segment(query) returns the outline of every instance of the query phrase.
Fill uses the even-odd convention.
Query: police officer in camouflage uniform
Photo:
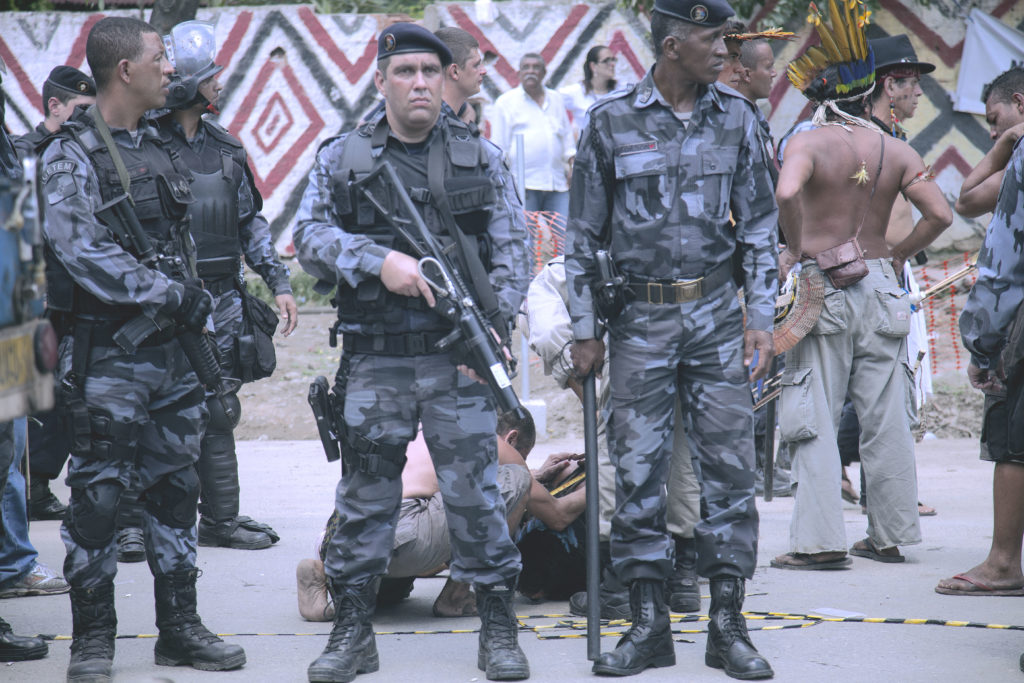
[[[575,341],[571,350],[575,371],[582,377],[601,366],[604,350],[590,287],[599,281],[596,252],[607,248],[625,279],[625,306],[617,316],[608,312],[610,383],[609,451],[616,468],[616,509],[611,528],[611,559],[620,578],[629,584],[633,625],[614,651],[601,655],[592,668],[602,675],[631,675],[651,666],[670,666],[676,662],[663,586],[673,567],[673,547],[666,525],[666,492],[673,441],[673,407],[679,395],[707,509],[695,529],[698,574],[710,578],[711,601],[706,663],[741,679],[772,677],[771,665],[752,647],[741,612],[745,580],[755,570],[758,521],[754,498],[753,415],[748,380],[764,376],[773,353],[771,332],[777,272],[776,241],[777,208],[758,135],[758,119],[749,101],[714,84],[726,56],[724,21],[734,13],[725,0],[656,0],[651,25],[657,63],[637,85],[594,106],[581,138],[573,175],[566,268]],[[734,253],[742,264],[746,327],[731,269]],[[751,364],[755,350],[760,353],[756,369]]]
[[[160,127],[193,174],[190,230],[196,243],[198,274],[205,288],[214,295],[213,326],[225,376],[248,381],[264,376],[257,365],[251,307],[264,306],[246,295],[240,273],[242,256],[273,292],[285,325],[283,335],[289,335],[297,323],[297,306],[291,290],[288,270],[275,254],[268,223],[259,211],[261,204],[241,142],[221,127],[201,115],[216,106],[221,87],[216,74],[224,68],[213,63],[216,48],[212,23],[190,20],[174,27],[164,43],[171,46],[176,73],[166,104],[174,112],[160,119]],[[239,514],[239,479],[233,432],[241,413],[236,392],[206,403],[211,415],[202,441],[198,469],[201,487],[198,545],[250,549],[266,548],[280,538],[272,528]],[[231,419],[220,406],[225,398],[235,407]]]
[[[430,309],[435,300],[404,240],[398,239],[367,202],[351,192],[346,180],[369,173],[374,163],[392,163],[431,230],[443,241],[451,238],[437,203],[448,189],[476,184],[464,208],[480,217],[475,237],[503,320],[510,321],[518,309],[529,280],[524,214],[499,150],[453,117],[441,115],[443,69],[453,60],[449,49],[427,29],[400,22],[380,34],[375,84],[386,100],[386,111],[356,131],[323,144],[311,173],[294,232],[298,259],[309,272],[338,289],[339,329],[344,350],[333,391],[348,434],[343,444],[344,475],[337,489],[336,509],[341,519],[326,555],[325,568],[335,596],[336,616],[327,648],[309,668],[309,681],[350,681],[357,674],[379,669],[370,618],[374,610],[376,578],[385,574],[398,518],[405,450],[420,421],[437,474],[452,538],[451,578],[475,585],[481,622],[478,665],[492,681],[528,678],[529,665],[517,642],[517,623],[511,602],[521,565],[518,551],[509,536],[497,483],[496,413],[489,391],[456,368],[462,361],[450,352],[436,352],[435,343],[451,331],[451,324]],[[475,282],[478,295],[489,283]]]
[[[187,228],[190,174],[186,165],[166,147],[143,113],[164,104],[171,68],[160,36],[150,25],[129,17],[102,18],[90,31],[85,52],[98,86],[97,105],[76,112],[42,154],[40,179],[45,213],[49,306],[62,336],[58,371],[62,406],[74,441],[68,479],[72,499],[61,532],[67,550],[64,571],[71,588],[73,631],[68,681],[110,681],[116,626],[113,582],[116,572],[115,522],[120,496],[135,475],[142,482],[146,554],[154,579],[158,634],[154,660],[161,665],[189,664],[201,670],[227,670],[243,665],[246,655],[239,646],[225,643],[205,628],[196,612],[196,512],[199,484],[194,465],[207,415],[201,386],[183,350],[182,335],[200,331],[212,309],[210,297],[194,279],[194,254]],[[117,228],[135,218],[153,245],[157,258],[144,264],[135,244],[114,235]],[[97,212],[120,199],[121,215]]]
[[[14,140],[14,146],[22,158],[35,154],[35,148],[47,137],[58,131],[61,124],[69,118],[77,106],[89,106],[95,101],[96,90],[93,79],[81,71],[73,67],[61,65],[56,67],[51,71],[43,85],[42,92],[42,105],[45,117],[35,128]]]

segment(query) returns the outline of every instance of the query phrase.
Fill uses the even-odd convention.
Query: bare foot
[[[469,584],[458,582],[449,578],[442,589],[433,606],[433,613],[435,617],[452,617],[473,616],[477,614],[476,597]]]
[[[300,561],[296,570],[298,605],[300,615],[307,621],[321,622],[332,621],[334,617],[334,607],[328,592],[327,583],[323,562],[318,559],[307,558]]]

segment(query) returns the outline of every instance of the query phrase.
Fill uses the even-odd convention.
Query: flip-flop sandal
[[[902,554],[894,555],[886,555],[881,553],[870,538],[865,538],[853,545],[848,552],[849,554],[885,563],[903,563],[907,559]],[[867,547],[862,548],[858,547],[858,544],[863,544]]]
[[[772,567],[782,569],[804,571],[846,569],[853,563],[850,558],[845,556],[837,560],[819,561],[813,559],[813,555],[804,553],[786,553],[773,559],[770,563]]]
[[[1024,596],[1024,587],[1014,588],[1005,588],[999,589],[990,587],[964,574],[957,574],[951,578],[967,583],[971,588],[946,588],[939,585],[935,586],[935,592],[946,595],[965,596],[1015,596],[1020,597]]]
[[[928,517],[937,515],[937,510],[929,507],[918,501],[918,512],[920,517]]]

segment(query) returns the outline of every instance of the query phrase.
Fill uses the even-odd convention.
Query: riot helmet
[[[222,71],[223,67],[215,64],[214,59],[216,48],[214,25],[210,22],[191,20],[179,24],[173,27],[170,34],[163,37],[167,58],[175,68],[165,106],[170,109],[185,109],[206,100],[198,91],[200,83]]]

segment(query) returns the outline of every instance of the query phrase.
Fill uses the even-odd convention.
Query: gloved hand
[[[171,315],[175,320],[194,330],[201,330],[204,326],[208,317],[213,309],[212,296],[194,281],[184,282],[185,292],[181,304]]]

